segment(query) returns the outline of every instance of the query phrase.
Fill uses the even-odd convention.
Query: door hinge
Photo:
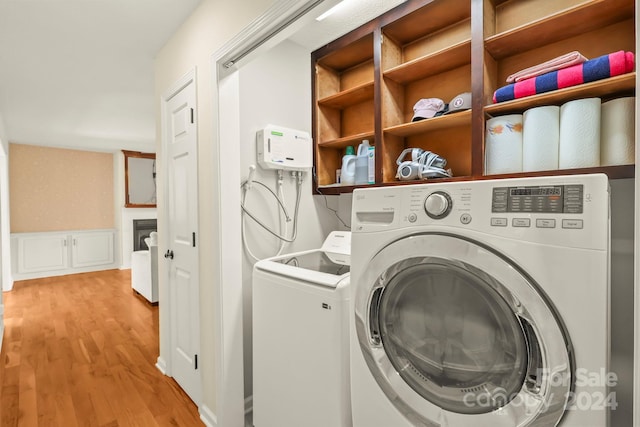
[[[196,247],[196,233],[194,232],[192,232],[192,246],[195,247]]]
[[[194,369],[197,370],[198,368],[198,357],[197,353],[194,357],[195,362],[195,366]]]
[[[194,123],[194,109],[192,108],[190,108],[190,115],[191,115],[190,119],[192,124]]]

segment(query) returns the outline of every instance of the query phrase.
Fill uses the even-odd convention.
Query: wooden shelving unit
[[[635,96],[636,72],[542,94],[494,104],[493,93],[506,84],[506,77],[512,73],[571,51],[578,51],[590,59],[621,50],[635,52],[635,0],[410,0],[354,31],[312,53],[313,81],[313,122],[316,181],[313,189],[329,195],[352,191],[355,186],[336,186],[335,175],[346,147],[368,139],[376,148],[376,185],[405,185],[395,179],[398,155],[409,146],[432,151],[446,158],[454,174],[453,178],[432,180],[437,182],[511,177],[603,172],[613,179],[634,177],[634,165],[629,165],[488,176],[484,175],[484,140],[486,120],[499,115],[521,113],[536,106],[557,105],[580,98],[601,97],[603,101],[624,96]],[[462,92],[473,93],[473,110],[412,122],[413,106],[421,98],[439,98],[446,102]]]

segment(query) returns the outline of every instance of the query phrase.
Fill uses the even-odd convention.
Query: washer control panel
[[[537,213],[560,214],[564,213],[573,214],[579,214],[583,213],[583,197],[584,189],[582,184],[575,184],[573,185],[527,186],[507,187],[494,187],[492,193],[492,203],[491,205],[492,213]]]
[[[352,232],[373,232],[406,228],[413,231],[430,230],[434,227],[445,232],[482,233],[495,237],[502,237],[524,242],[535,242],[554,245],[601,249],[601,237],[607,237],[607,228],[600,226],[609,222],[609,185],[607,176],[602,174],[548,177],[531,177],[448,182],[433,182],[422,184],[356,189],[353,194],[352,215]]]

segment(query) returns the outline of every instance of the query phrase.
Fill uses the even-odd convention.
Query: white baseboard
[[[5,292],[11,291],[13,288],[14,280],[12,276],[8,277],[3,277],[2,287],[2,291]]]
[[[164,359],[158,356],[157,361],[155,366],[163,375],[167,375],[167,371],[166,367],[167,367],[166,363]]]
[[[118,268],[116,264],[109,264],[107,265],[95,266],[89,267],[77,268],[73,268],[57,270],[29,273],[14,273],[14,280],[28,280],[49,277],[55,277],[59,276],[83,273],[93,272],[116,269]]]
[[[215,414],[205,405],[201,405],[199,408],[199,412],[201,421],[208,427],[216,427],[218,426],[217,422],[217,418]]]

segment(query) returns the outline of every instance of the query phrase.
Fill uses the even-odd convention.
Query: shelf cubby
[[[317,181],[319,185],[334,185],[336,178],[336,169],[340,169],[341,162],[346,146],[359,144],[362,139],[368,139],[374,144],[375,115],[374,90],[375,69],[374,56],[374,36],[371,31],[362,36],[339,47],[320,57],[314,63],[314,96],[316,100],[314,104],[314,140],[316,144],[315,155],[315,162]]]
[[[499,59],[572,37],[578,36],[626,19],[632,19],[634,15],[634,0],[557,0],[553,1],[543,0],[515,0],[499,2],[492,7],[493,3],[489,0],[489,7],[485,7],[485,48],[494,58]]]

